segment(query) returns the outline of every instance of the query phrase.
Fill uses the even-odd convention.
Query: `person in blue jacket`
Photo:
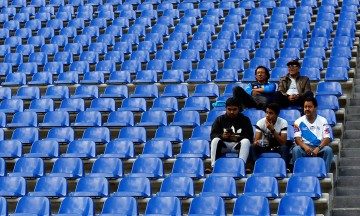
[[[248,84],[244,91],[243,87],[237,86],[233,88],[233,97],[237,98],[241,103],[241,104],[247,108],[254,108],[264,110],[266,109],[266,104],[272,102],[274,94],[277,86],[273,83],[269,83],[268,81],[270,77],[270,72],[266,67],[262,66],[258,66],[255,71],[256,82]]]

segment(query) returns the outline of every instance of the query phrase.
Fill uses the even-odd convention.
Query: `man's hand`
[[[271,122],[267,120],[266,121],[266,127],[271,131],[275,130],[274,129],[274,124]]]
[[[231,134],[230,136],[230,140],[233,141],[235,141],[236,142],[238,137],[234,134]]]
[[[298,99],[299,97],[299,95],[295,94],[294,95],[290,95],[288,96],[288,100],[292,102]]]
[[[303,147],[305,151],[308,155],[312,155],[313,149],[312,149],[308,146],[307,145]]]
[[[257,141],[253,141],[255,142],[253,143],[255,146],[259,146],[260,140],[255,140]]]
[[[222,137],[225,139],[229,139],[229,138],[231,134],[231,133],[225,131],[225,133],[224,131]]]
[[[312,152],[312,156],[317,156],[318,152],[319,154],[320,149],[317,147],[315,148],[314,148]]]

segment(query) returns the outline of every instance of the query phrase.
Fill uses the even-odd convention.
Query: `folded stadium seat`
[[[305,57],[302,62],[302,68],[318,68],[316,69],[322,70],[324,69],[323,62],[321,58],[313,57]]]
[[[128,140],[113,140],[109,142],[108,142],[105,148],[104,153],[105,154],[101,154],[100,157],[105,158],[132,158],[135,156],[134,153],[134,145],[132,141]]]
[[[296,160],[294,166],[293,175],[291,176],[314,176],[320,178],[326,178],[327,174],[324,161],[322,158],[314,157],[303,157],[305,158],[300,158]]]
[[[196,178],[203,178],[205,177],[204,170],[204,164],[201,158],[188,158],[185,157],[181,158],[177,158],[173,165],[172,171],[170,175],[173,176],[182,176]]]
[[[153,106],[148,110],[154,111],[158,111],[173,112],[177,112],[178,110],[178,100],[174,97],[160,97],[155,99],[154,98]]]
[[[189,83],[207,83],[211,82],[211,71],[208,69],[194,69],[190,72],[189,77],[186,82]]]
[[[149,84],[157,83],[157,71],[153,70],[141,70],[136,73],[136,77],[135,78],[132,82],[132,83],[136,84],[151,83]]]
[[[287,177],[285,161],[281,158],[267,158],[263,157],[265,158],[260,158],[256,160],[253,173],[252,176],[263,176],[281,178],[285,178]]]
[[[314,215],[316,214],[314,203],[314,202],[310,197],[304,196],[284,196],[280,201],[278,208],[277,214],[280,216],[289,215],[299,214]],[[296,208],[293,207],[296,206]]]
[[[57,100],[57,99],[60,100],[67,98],[69,98],[70,91],[68,86],[49,86],[46,90],[45,95],[41,96],[41,98],[47,98]]]
[[[125,54],[133,53],[132,52],[132,44],[129,42],[124,41],[120,42],[116,42],[114,46],[113,51],[121,51]]]
[[[258,66],[252,67],[248,66],[250,67],[244,71],[243,76],[241,82],[246,83],[252,82],[256,82],[255,74],[254,72]]]
[[[172,143],[179,143],[183,141],[183,131],[181,127],[177,126],[162,126],[157,129],[154,138],[151,140],[156,141],[169,141]]]
[[[34,178],[38,178],[44,175],[44,163],[42,159],[40,158],[29,158],[21,157],[23,158],[19,158],[16,162],[12,173],[8,173],[9,176],[25,177]]]
[[[54,61],[57,62],[59,62],[63,64],[69,64],[73,63],[73,54],[70,52],[62,51],[64,52],[57,52],[54,57]]]
[[[263,33],[262,24],[261,25],[260,21],[258,21],[254,20],[256,21],[251,21],[250,23],[250,21],[245,24],[244,30],[255,30],[259,31],[260,35],[261,34]],[[252,15],[252,17],[254,16],[258,16],[262,18],[264,17],[261,15]],[[251,16],[250,14],[249,16]]]
[[[128,175],[131,177],[138,177],[157,178],[163,178],[164,176],[163,164],[160,158],[137,158],[133,164],[131,173]]]
[[[69,38],[75,38],[77,35],[77,29],[74,27],[69,27],[69,24],[68,27],[66,27],[60,30],[60,35],[65,36]],[[65,47],[67,45],[66,43]]]
[[[178,176],[172,176],[170,175],[164,179],[161,185],[160,191],[155,195],[158,197],[171,197],[190,198],[194,197],[194,185],[193,181],[190,177]]]
[[[0,151],[0,157],[3,158],[21,158],[22,156],[22,144],[20,141],[16,140],[1,140],[0,143],[1,150]]]
[[[29,28],[33,30],[34,32],[34,30],[37,31],[40,29],[41,29],[42,23],[41,25],[41,20],[39,19],[32,19],[34,20],[30,20],[25,23],[25,28]]]
[[[284,76],[288,73],[288,68],[286,67],[275,67],[271,72],[269,80],[269,82],[279,82],[280,78]]]
[[[200,115],[198,111],[188,110],[181,110],[177,112],[176,112],[172,123],[169,124],[172,126],[176,126],[191,127],[195,127],[199,125],[200,125]]]
[[[136,124],[136,126],[147,127],[157,127],[166,126],[167,124],[167,115],[165,111],[156,111],[150,110],[152,111],[147,111],[143,112],[139,123]]]
[[[278,40],[275,38],[265,38],[261,40],[260,44],[260,48],[269,48],[273,50],[274,51],[279,51],[280,49],[279,44],[279,40]],[[267,51],[269,52],[269,50],[264,50]],[[258,49],[257,52],[259,51]],[[259,57],[261,57],[260,55]]]
[[[336,30],[335,37],[344,36],[350,37],[354,43],[355,39],[354,30],[353,28],[348,28],[342,27],[344,28],[337,28]]]
[[[270,215],[270,211],[269,202],[267,198],[262,196],[251,196],[243,195],[238,197],[234,205],[233,215]]]
[[[96,198],[103,197],[107,197],[109,193],[109,185],[108,180],[104,177],[82,177],[84,178],[80,178],[77,184],[75,191],[70,193],[69,196],[82,197],[86,196],[89,197],[98,197]]]
[[[27,86],[23,86],[19,88],[16,94],[17,95],[12,96],[12,99],[19,99],[26,100],[39,99],[40,97],[40,91],[39,87],[35,86],[31,87]]]
[[[215,73],[218,71],[218,61],[215,59],[204,58],[200,60],[198,64],[197,69],[201,69],[210,70],[210,72]]]
[[[6,21],[3,25],[3,28],[5,28],[9,30],[10,31],[15,31],[19,29],[20,29],[20,22],[15,20],[8,20],[10,21]]]
[[[17,30],[16,29],[14,36],[20,37],[22,39],[27,39],[31,38],[32,34],[32,30],[29,28],[21,28]]]
[[[234,82],[238,82],[238,71],[237,69],[225,68],[225,64],[224,67],[224,68],[219,70],[217,74],[216,72],[216,76],[214,80],[215,83],[221,83]],[[228,59],[224,61],[226,62],[230,59]]]
[[[212,172],[211,176],[224,176],[236,178],[242,178],[246,177],[245,168],[245,164],[243,160],[239,158],[219,158],[215,163],[213,172]],[[229,165],[232,164],[231,166]]]
[[[226,211],[225,204],[224,200],[220,197],[216,196],[196,196],[191,202],[189,210],[188,215],[207,215],[205,214],[212,215],[226,215]],[[248,2],[253,2],[251,1],[245,1]]]
[[[84,141],[92,141],[98,144],[99,143],[103,143],[101,144],[108,143],[110,140],[110,130],[106,127],[90,127],[85,129],[82,136],[79,140]]]
[[[119,37],[122,36],[122,28],[117,26],[109,26],[106,30],[105,34],[101,34],[97,39],[97,42],[100,43],[105,43],[105,45],[110,46],[114,46],[115,44],[115,37]],[[112,34],[109,34],[110,33]]]
[[[50,20],[51,20],[51,13],[49,12],[43,11],[42,13],[39,9],[39,12],[35,14],[35,20],[44,21],[42,22],[46,22]],[[42,8],[44,8],[43,6]]]
[[[86,85],[91,84],[89,85],[96,84],[104,84],[104,72],[102,71],[90,71],[92,72],[88,72],[84,73],[83,79],[81,80],[80,81],[81,84]]]
[[[51,205],[49,199],[45,197],[33,197],[25,196],[21,198],[20,198],[16,206],[15,212],[11,215],[16,215],[31,214],[48,216],[51,215]]]
[[[74,130],[70,127],[61,127],[59,128],[52,128],[49,130],[47,135],[45,139],[44,137],[44,140],[54,140],[60,143],[69,143],[74,140]]]
[[[279,114],[279,118],[280,117],[284,119],[288,122],[289,125],[293,125],[296,119],[300,118],[301,116],[301,114],[299,110],[293,109],[281,109]]]
[[[26,195],[27,191],[27,184],[25,178],[20,176],[8,176],[0,178],[0,195],[4,197],[21,197]]]
[[[109,114],[107,121],[103,125],[107,127],[121,127],[134,126],[134,114],[130,111],[114,111]]]
[[[198,32],[194,33],[193,36],[193,40],[201,40],[205,43],[203,44],[210,44],[212,41],[211,36],[211,32],[205,31],[205,30],[201,32],[201,30],[200,32],[198,28]],[[199,28],[201,26],[200,24]]]
[[[100,35],[99,31],[100,31],[98,26],[88,26],[84,27],[84,28],[82,32],[83,35],[86,35],[90,37],[90,38],[93,37],[98,37]]]
[[[309,43],[309,47],[317,47],[324,48],[326,50],[330,49],[329,48],[329,46],[327,38],[323,37],[312,37],[311,39],[310,37]]]
[[[121,71],[128,71],[133,74],[138,72],[142,70],[141,66],[141,62],[137,60],[127,60],[123,61],[123,62],[121,66]]]
[[[180,20],[179,24],[175,26],[174,32],[182,33],[186,33],[187,35],[191,35],[192,33],[193,20],[195,19],[195,24],[196,22],[196,18],[192,16],[188,16],[184,15]],[[186,20],[187,18],[191,18],[191,21]]]
[[[45,72],[49,72],[53,74],[58,74],[63,73],[63,64],[62,64],[59,62],[47,62],[44,66],[44,67],[43,71]]]
[[[90,64],[97,64],[99,61],[99,53],[92,51],[85,51],[81,53],[80,56],[79,60],[81,61],[88,62]]]
[[[76,98],[91,99],[98,98],[98,87],[94,85],[79,85],[75,90],[75,92],[72,96],[71,94],[71,98]]]
[[[94,213],[94,205],[93,200],[89,197],[65,197],[62,201],[57,215],[80,214],[78,215],[93,215]],[[72,207],[76,204],[77,208]]]
[[[167,68],[167,64],[166,60],[156,59],[152,59],[154,60],[151,60],[147,63],[146,70],[152,70],[159,73],[163,73],[167,71],[168,71]]]
[[[118,137],[114,140],[127,140],[131,141],[135,143],[144,143],[147,141],[146,138],[146,131],[144,127],[125,127],[120,130]]]
[[[32,77],[31,81],[28,82],[28,85],[49,85],[53,84],[53,78],[52,73],[48,72],[42,72],[40,73],[35,73]]]
[[[61,157],[66,158],[95,158],[96,156],[96,150],[95,143],[94,141],[80,140],[74,140],[69,143],[66,153],[62,153]]]
[[[234,198],[238,196],[238,194],[235,180],[233,177],[225,176],[212,176],[212,175],[205,179],[205,180],[202,191],[199,196],[209,196],[214,197],[212,196],[217,196],[225,198]]]
[[[145,177],[128,177],[130,176],[123,178],[120,182],[117,189],[117,192],[113,193],[112,197],[141,197],[145,198],[150,197],[152,196],[152,192],[151,183],[149,179]]]
[[[278,57],[275,64],[275,67],[288,68],[287,65],[288,62],[292,60],[292,58],[290,57]],[[282,48],[285,49],[290,49],[288,48]]]
[[[120,12],[120,16],[118,17],[123,17],[128,19],[129,20],[135,20],[136,18],[136,11],[132,10],[121,10]]]
[[[61,101],[59,108],[56,109],[56,111],[77,112],[85,111],[85,103],[84,99],[80,98],[66,98]]]
[[[306,67],[301,68],[300,71],[301,76],[306,76],[308,77],[310,81],[318,81],[316,82],[320,81],[321,77],[320,76],[320,70],[322,70],[317,67],[308,67],[311,66],[308,62],[305,66]]]
[[[339,110],[340,109],[339,102],[337,97],[333,95],[316,95],[315,97],[318,102],[318,108],[321,109],[331,109],[335,111]]]
[[[152,99],[153,98],[157,98],[158,96],[158,87],[155,85],[150,84],[148,85],[142,85],[136,86],[134,92],[130,97],[135,98],[148,98]]]
[[[205,53],[204,59],[214,59],[218,61],[219,62],[223,62],[225,59],[225,50],[221,49],[211,48],[212,49],[208,49]]]
[[[175,54],[173,50],[169,49],[162,49],[164,50],[160,50],[156,52],[155,60],[156,59],[165,60],[167,62],[174,62],[175,60]]]
[[[63,197],[67,196],[67,180],[63,177],[57,177],[43,176],[45,177],[40,177],[35,186],[34,191],[35,192],[29,192],[28,195],[30,197]]]
[[[344,57],[330,57],[328,61],[328,67],[345,67],[348,71],[350,68],[350,62],[348,58]]]
[[[276,198],[280,197],[279,194],[278,183],[275,177],[271,177],[259,176],[260,177],[254,176],[250,176],[252,177],[248,178],[245,184],[244,193],[245,195],[249,195],[251,196],[255,195],[264,196],[268,198]]]
[[[209,158],[210,156],[210,152],[209,145],[208,141],[204,140],[200,140],[188,139],[183,142],[180,151],[180,153],[175,156],[178,158],[182,158],[182,157],[186,158],[190,157],[190,158],[194,157],[205,158]]]
[[[98,111],[80,111],[76,116],[75,122],[71,123],[70,125],[74,127],[98,127],[102,126],[101,113]]]
[[[192,134],[190,138],[191,139],[197,139],[211,141],[210,137],[211,127],[212,126],[204,125],[200,125],[202,126],[197,126],[193,129]]]
[[[288,37],[286,38],[300,38],[304,41],[302,42],[306,42],[308,41],[307,36],[307,29],[301,28],[291,28],[288,32]],[[303,23],[305,23],[304,21]]]
[[[157,19],[157,24],[163,24],[168,26],[169,27],[173,27],[174,25],[174,19],[179,19],[180,17],[180,13],[178,9],[167,9],[163,11],[163,15]]]
[[[277,61],[279,61],[279,58],[285,58],[289,59],[287,58],[294,59],[300,59],[300,49],[296,47],[288,48],[289,47],[285,47],[281,49],[280,54],[278,59],[277,57]],[[291,39],[299,39],[297,38],[288,38]],[[311,56],[312,55],[308,56],[311,57]],[[308,49],[310,49],[309,47]],[[314,55],[313,57],[315,57]]]
[[[243,52],[244,49],[240,48],[235,48],[230,52],[230,56],[224,61],[223,66],[224,69],[234,69],[237,71],[242,72],[245,70],[244,65],[244,61],[249,61],[249,53]]]
[[[29,60],[28,58],[29,63],[27,64],[44,65],[48,62],[47,56],[47,53],[43,52],[34,52],[29,55]]]
[[[14,114],[10,124],[9,122],[6,126],[7,127],[11,128],[30,127],[37,127],[37,116],[36,112],[17,112],[15,113]]]
[[[0,102],[0,111],[4,113],[11,113],[22,112],[23,110],[23,101],[20,99],[5,99]]]
[[[330,32],[330,33],[334,31],[332,22],[327,20],[321,20],[319,21],[320,20],[316,21],[314,29],[317,28],[324,28],[329,30]],[[327,14],[331,14],[329,13],[324,13]],[[330,15],[334,16],[333,14]],[[322,18],[325,19],[327,18]]]
[[[152,157],[160,158],[164,158],[164,159],[173,157],[172,145],[170,141],[164,140],[150,140],[152,141],[147,141],[144,145],[143,151],[142,152],[139,156],[139,157],[146,158],[154,158]]]
[[[285,196],[306,196],[310,197],[314,199],[318,199],[322,197],[322,192],[320,183],[319,179],[313,176],[292,176],[289,180],[287,185],[286,190]]]
[[[338,82],[319,82],[317,86],[316,93],[314,94],[319,95],[329,95],[342,96],[343,94],[342,88],[340,83]]]
[[[12,91],[10,87],[3,87],[1,88],[0,89],[0,99],[2,100],[7,99],[11,99],[12,95]]]
[[[79,82],[78,76],[78,72],[76,71],[71,71],[67,72],[61,73],[58,75],[58,78],[55,82],[54,80],[54,84],[61,85],[65,85],[78,84]]]
[[[183,84],[168,84],[165,88],[163,94],[161,94],[161,97],[170,97],[183,98],[187,98],[188,96],[188,89],[187,85]]]
[[[211,126],[217,117],[223,114],[225,114],[225,110],[221,110],[213,109],[214,110],[209,111],[207,115],[207,117],[203,125]]]
[[[255,43],[255,44],[260,43],[260,31],[258,30],[252,29],[254,30],[246,30],[242,31],[241,36],[240,40],[241,39],[253,39]],[[266,32],[265,33],[266,35]]]
[[[198,50],[192,49],[187,49],[189,50],[185,50],[181,51],[180,56],[179,60],[180,59],[188,59],[192,61],[193,62],[198,62],[200,59],[200,54]]]
[[[352,57],[352,55],[350,47],[342,46],[333,46],[333,48],[332,48],[330,57],[345,57],[349,59],[353,58]]]
[[[82,74],[90,71],[90,69],[89,62],[87,61],[76,61],[71,63],[69,68],[70,72],[77,72],[78,74]]]
[[[102,54],[106,54],[107,52],[107,45],[105,43],[99,42],[93,42],[93,44],[92,42],[88,48],[89,51],[95,52],[101,55]]]
[[[83,45],[81,46],[89,46],[91,43],[91,37],[92,36],[88,35],[82,34],[84,35],[77,35],[74,39],[73,43],[79,43]]]
[[[18,36],[10,36],[9,38],[9,33],[10,32],[6,31],[2,33],[2,38],[5,39],[4,45],[9,45],[11,47],[16,47],[20,45],[22,45],[22,38]]]
[[[101,98],[107,98],[105,97],[116,98],[127,98],[128,96],[128,90],[127,86],[123,85],[124,86],[118,85],[112,86],[108,85],[105,89],[103,94],[100,95]]]
[[[247,109],[242,112],[245,116],[249,117],[250,121],[251,121],[252,125],[256,125],[257,121],[260,120],[260,119],[265,117],[265,112],[263,110]]]
[[[102,211],[100,215],[116,214],[133,215],[137,215],[138,213],[138,208],[136,199],[133,197],[114,197],[114,196],[106,199],[104,203]]]
[[[125,111],[140,112],[144,112],[147,110],[146,107],[146,100],[143,98],[125,98],[122,103],[121,107],[117,110],[120,111]]]
[[[13,66],[18,66],[22,64],[23,62],[23,55],[20,53],[8,53],[6,56],[5,54],[4,63],[9,63]]]
[[[109,52],[105,54],[105,60],[101,61],[100,60],[97,64],[96,70],[102,69],[100,70],[105,70],[106,73],[110,73],[108,72],[109,70],[111,74],[113,72],[115,72],[116,67],[115,63],[122,63],[125,61],[124,58],[124,52],[122,51],[109,51]],[[113,71],[110,71],[111,69]],[[105,63],[102,63],[103,62]]]
[[[123,176],[123,168],[122,161],[118,158],[112,158],[108,157],[108,158],[103,157],[95,160],[91,172],[86,176],[89,177],[96,177],[115,178],[122,178]]]
[[[8,45],[0,45],[0,56],[4,57],[6,54],[11,53],[11,47]],[[34,51],[32,50],[28,51],[27,49],[29,46],[29,48],[33,45],[20,45],[16,48],[18,49],[18,47],[23,47],[24,51],[23,53],[22,50],[19,51],[24,55],[25,55],[27,54],[23,54],[26,52],[27,53],[31,52],[30,53]],[[18,53],[18,50],[17,51]]]
[[[101,11],[98,15],[98,17],[91,20],[90,22],[90,26],[98,27],[99,29],[103,29],[107,27],[107,19],[110,18],[112,20],[114,17],[113,13],[110,13],[106,14],[102,12]]]
[[[57,141],[53,140],[36,140],[31,146],[30,153],[24,154],[24,157],[31,157],[50,158],[55,158],[59,157],[59,144]]]
[[[152,215],[161,214],[178,215],[182,215],[182,207],[179,198],[175,197],[160,197],[156,196],[156,197],[151,197],[147,205],[144,216],[145,215]]]
[[[117,61],[111,60],[103,60],[101,61],[100,61],[96,64],[95,71],[100,71],[104,73],[105,74],[111,73],[115,71],[116,71],[116,65]]]
[[[230,14],[230,13],[225,17],[224,22],[225,23],[235,23],[239,25],[243,24],[242,23],[242,16],[239,14]],[[234,34],[236,33],[234,32],[233,32]],[[222,30],[221,32],[223,32]]]
[[[327,120],[329,125],[331,126],[335,126],[337,123],[335,112],[334,110],[328,109],[318,109],[317,112],[317,114],[326,118]]]
[[[92,100],[89,108],[85,109],[88,111],[94,111],[107,112],[111,112],[115,111],[115,100],[112,98],[96,98]]]
[[[129,33],[127,34],[123,34],[123,36],[121,38],[121,42],[127,42],[133,45],[138,45],[139,43],[139,35],[137,34],[133,34]]]
[[[150,33],[158,33],[164,36],[168,36],[169,35],[168,26],[163,24],[156,24],[152,26]]]

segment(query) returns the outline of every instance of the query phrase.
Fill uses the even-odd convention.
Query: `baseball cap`
[[[292,65],[296,65],[296,66],[300,67],[300,63],[296,60],[292,60],[288,62],[287,65],[288,66]]]

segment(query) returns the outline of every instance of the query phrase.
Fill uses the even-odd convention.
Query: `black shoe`
[[[213,168],[206,168],[205,170],[205,174],[211,174],[213,172]]]

